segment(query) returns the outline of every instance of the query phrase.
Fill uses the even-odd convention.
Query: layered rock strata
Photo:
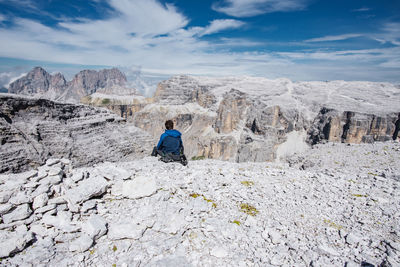
[[[392,140],[397,138],[399,119],[400,87],[386,83],[354,82],[335,81],[331,82],[308,82],[294,83],[286,79],[270,80],[262,78],[242,77],[209,78],[204,77],[177,76],[160,83],[154,96],[145,107],[130,116],[124,115],[129,119],[134,121],[135,125],[149,132],[156,138],[163,132],[163,125],[166,119],[174,120],[177,128],[182,132],[186,151],[189,157],[197,156],[241,162],[246,161],[269,161],[305,147],[305,143],[312,144],[328,141],[355,143]]]
[[[120,117],[105,109],[89,107],[84,105],[64,104],[42,99],[24,98],[11,95],[0,95],[0,137],[1,141],[0,156],[0,172],[17,172],[42,164],[51,156],[69,158],[74,166],[79,166],[108,160],[112,161],[135,158],[141,155],[150,153],[151,146],[154,142],[148,134],[128,123]]]

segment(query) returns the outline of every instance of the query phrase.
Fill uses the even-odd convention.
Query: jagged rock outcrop
[[[147,133],[127,123],[120,117],[107,110],[80,105],[58,103],[49,100],[17,97],[9,94],[0,96],[0,136],[1,142],[0,155],[0,172],[17,172],[42,164],[50,157],[64,157],[70,159],[73,165],[78,166],[100,162],[134,158],[149,154],[154,142]]]
[[[371,143],[375,141],[386,141],[398,138],[395,134],[396,127],[396,123],[399,118],[399,114],[395,113],[390,113],[384,116],[347,111],[343,112],[339,112],[335,110],[323,108],[314,121],[312,126],[309,131],[309,142],[312,144],[317,144],[324,140],[329,141],[351,143]]]
[[[268,80],[263,78],[247,77],[228,77],[218,78],[183,76],[176,76],[159,84],[157,91],[150,102],[136,112],[132,112],[132,118],[127,117],[139,127],[152,134],[155,139],[162,133],[165,120],[170,119],[174,120],[177,128],[182,132],[185,150],[189,157],[196,156],[235,161],[266,161],[295,152],[297,148],[291,144],[304,143],[314,144],[326,140],[331,141],[352,143],[384,141],[397,137],[400,123],[398,119],[400,96],[400,87],[387,83],[353,82],[336,81],[330,82],[306,82],[294,83],[287,79]]]
[[[55,98],[61,94],[65,89],[67,83],[63,75],[59,73],[52,75],[46,72],[42,67],[36,67],[25,76],[17,80],[10,84],[9,89],[9,93],[25,95],[36,96],[42,96],[46,98]]]
[[[93,94],[97,92],[110,95],[128,95],[137,94],[136,89],[127,87],[127,81],[125,75],[116,68],[108,69],[104,69],[99,71],[91,70],[84,70],[75,75],[72,81],[67,82],[62,74],[58,73],[54,75],[50,75],[42,67],[36,67],[23,77],[10,84],[9,89],[9,93],[19,94],[44,98],[63,102],[78,103],[82,97]]]

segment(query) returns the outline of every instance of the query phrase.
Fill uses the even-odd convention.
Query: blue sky
[[[52,0],[0,0],[0,86],[35,65],[42,65],[50,71],[76,72],[84,68],[99,68],[113,66],[166,76],[177,74],[212,75],[250,75],[271,78],[285,77],[295,80],[362,80],[400,82],[400,0],[374,0],[243,0],[108,0],[70,1]]]

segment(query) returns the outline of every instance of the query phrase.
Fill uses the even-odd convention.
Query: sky
[[[109,67],[119,67],[125,70],[144,73],[152,77],[166,77],[179,74],[222,76],[241,75],[259,76],[273,79],[283,77],[298,81],[321,80],[362,80],[400,83],[400,0],[394,0],[225,0],[68,0],[0,0],[0,88],[34,66],[42,66],[51,72],[59,71],[69,76],[85,68],[99,69]]]

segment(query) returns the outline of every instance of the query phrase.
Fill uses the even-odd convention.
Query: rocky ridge
[[[26,173],[0,175],[0,256],[5,266],[35,265],[39,262],[45,265],[144,266],[303,266],[398,266],[400,262],[399,164],[400,148],[398,141],[372,144],[349,145],[332,143],[318,146],[291,157],[289,166],[284,163],[234,163],[211,160],[192,161],[187,168],[177,163],[163,164],[152,158],[122,163],[107,162],[84,168],[73,168],[68,159],[49,159],[46,164]]]
[[[163,132],[163,125],[166,119],[174,120],[177,128],[183,133],[185,147],[189,157],[196,156],[240,162],[249,161],[270,161],[305,148],[309,144],[315,144],[327,141],[351,143],[366,143],[396,139],[400,128],[400,87],[387,83],[355,82],[334,81],[330,82],[304,82],[294,83],[287,79],[272,80],[253,77],[223,77],[219,78],[184,76],[177,76],[160,83],[153,98],[137,112],[121,113],[139,127],[150,133],[156,138]]]
[[[135,89],[127,87],[127,81],[125,75],[116,68],[108,69],[104,69],[99,71],[91,70],[84,70],[75,75],[71,81],[67,82],[62,74],[58,73],[54,75],[49,74],[42,67],[36,67],[25,76],[15,81],[9,85],[9,93],[25,95],[44,98],[64,102],[75,103],[79,103],[81,98],[92,94],[96,92],[112,95],[127,95],[138,94]]]
[[[154,141],[148,134],[106,109],[89,107],[89,106],[59,103],[44,99],[20,97],[10,94],[0,94],[0,138],[1,142],[0,153],[0,172],[19,172],[42,164],[50,157],[62,157],[70,159],[74,166],[80,166],[105,161],[119,161],[125,159],[133,159],[150,153]]]

